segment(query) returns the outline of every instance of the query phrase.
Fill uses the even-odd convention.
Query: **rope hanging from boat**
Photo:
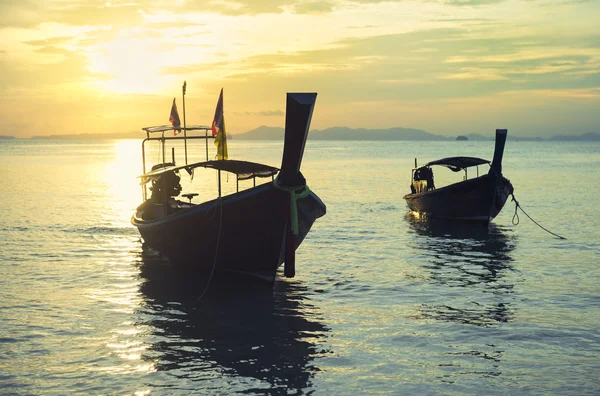
[[[514,226],[518,225],[520,221],[519,218],[518,213],[518,209],[519,209],[532,221],[539,227],[560,239],[566,240],[566,238],[559,235],[550,231],[541,225],[525,212],[519,203],[516,199],[513,193],[511,193],[513,203],[514,201],[515,203],[515,212],[513,216],[512,223]]]
[[[290,213],[291,231],[293,235],[299,235],[298,222],[298,212],[297,201],[308,196],[310,192],[310,188],[306,184],[302,186],[283,186],[279,184],[279,179],[276,179],[274,183],[276,187],[282,189],[286,191],[290,194]]]
[[[279,177],[274,182],[275,187],[286,191],[289,193],[290,201],[286,215],[288,219],[286,230],[285,243],[285,258],[284,275],[289,278],[295,277],[295,259],[296,237],[299,233],[298,224],[298,213],[297,200],[308,196],[310,192],[309,188],[306,184],[295,186],[284,186],[280,184]]]
[[[209,287],[216,268],[218,252],[220,243],[223,215],[223,199],[220,197],[218,197],[217,200],[219,202],[220,212],[219,227],[217,236],[217,240],[215,250],[215,254],[212,269],[210,275],[203,292],[197,299],[196,301],[202,299],[205,294],[208,290]],[[207,219],[211,219],[214,218],[214,214],[209,218],[209,214],[212,208],[209,208],[206,215]]]

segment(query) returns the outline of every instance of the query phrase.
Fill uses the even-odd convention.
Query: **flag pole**
[[[185,158],[185,162],[186,166],[188,164],[187,155],[187,139],[186,118],[185,103],[186,85],[186,81],[184,81],[182,88],[182,93],[183,111],[184,131],[184,146]]]

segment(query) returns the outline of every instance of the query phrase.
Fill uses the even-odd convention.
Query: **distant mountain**
[[[582,135],[576,136],[570,136],[560,135],[552,137],[550,140],[557,141],[600,141],[600,133],[587,133]]]
[[[368,140],[377,141],[381,140],[390,141],[441,141],[456,140],[456,137],[450,137],[433,134],[419,129],[404,128],[374,129],[339,127],[333,127],[322,130],[312,130],[309,136],[311,140]],[[242,140],[283,140],[284,132],[284,128],[276,127],[261,126],[244,133],[236,134],[234,138]],[[557,136],[550,138],[514,136],[509,133],[508,140],[513,141],[538,141],[553,140],[576,141],[596,141],[600,140],[600,134],[594,133],[589,133],[578,136]],[[470,141],[493,141],[496,135],[490,134],[489,136],[473,133],[462,135]]]
[[[260,140],[283,140],[284,136],[284,128],[276,127],[261,126],[245,133],[235,134],[235,139]]]
[[[402,140],[423,141],[448,140],[448,137],[441,136],[432,134],[419,129],[402,128],[376,129],[363,129],[365,128],[354,129],[346,127],[335,127],[322,130],[315,130],[311,132],[310,139],[319,140]]]
[[[43,135],[33,136],[32,139],[139,139],[145,137],[145,132],[135,131],[137,132],[113,133],[95,133],[65,134]]]
[[[0,135],[0,139],[12,139],[16,138],[14,136]]]
[[[507,140],[512,141],[529,141],[540,142],[545,140],[549,140],[539,137],[528,137],[512,136],[508,135]]]
[[[353,140],[364,141],[368,140],[377,141],[445,141],[456,140],[456,136],[443,136],[430,133],[420,129],[404,128],[374,129],[339,127],[333,127],[322,130],[311,130],[309,136],[311,140]],[[116,133],[62,134],[34,136],[33,139],[142,139],[146,134],[141,131]],[[244,133],[234,134],[228,133],[228,137],[232,139],[249,140],[278,140],[283,141],[284,129],[280,127],[261,126]],[[509,133],[507,139],[511,141],[600,141],[600,133],[586,133],[582,135],[573,136],[561,135],[548,138],[534,137],[522,137],[513,135]],[[472,133],[463,135],[467,137],[469,141],[492,141],[496,138],[494,134],[487,136],[479,134]],[[0,139],[10,139],[14,137],[0,135]]]
[[[464,135],[468,138],[469,141],[483,141],[494,140],[495,138],[495,136],[485,136],[478,134],[471,133],[471,134]]]
[[[405,140],[420,141],[449,140],[450,138],[429,133],[419,129],[401,128],[379,129],[368,129],[360,128],[356,129],[345,127],[335,127],[322,130],[312,130],[309,136],[311,140]],[[258,140],[282,140],[284,135],[284,129],[279,127],[272,127],[262,126],[248,132],[235,135],[237,139]]]
[[[495,141],[495,135],[491,134],[488,136],[484,136],[480,134],[470,133],[472,134],[464,135],[471,141]],[[509,132],[507,139],[510,141],[542,141],[545,139],[538,137],[522,137],[513,135]]]

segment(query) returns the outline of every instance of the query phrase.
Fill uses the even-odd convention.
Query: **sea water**
[[[409,215],[403,196],[409,191],[410,173],[416,157],[419,164],[456,154],[492,159],[493,142],[373,142],[307,141],[302,169],[310,187],[327,204],[327,216],[318,219],[297,253],[295,279],[278,278],[272,290],[263,287],[232,285],[174,269],[164,260],[144,250],[138,233],[129,220],[143,193],[136,177],[142,173],[140,140],[44,140],[14,139],[0,141],[0,394],[144,394],[175,395],[202,394],[520,394],[590,395],[600,393],[600,143],[507,141],[503,165],[504,175],[511,180],[521,207],[543,227],[566,238],[561,240],[541,229],[521,212],[516,226],[515,203],[510,201],[489,227],[429,225]],[[282,142],[230,140],[229,157],[280,166]],[[183,171],[183,190],[199,193],[201,201],[216,196],[216,173],[197,171],[193,180]],[[204,143],[190,143],[190,162],[205,159]],[[462,179],[462,173],[436,172],[436,185]],[[162,159],[162,152],[149,148],[146,168]],[[234,177],[221,175],[225,193],[236,190]],[[182,147],[175,152],[176,163],[184,163]],[[239,188],[253,185],[247,180]]]

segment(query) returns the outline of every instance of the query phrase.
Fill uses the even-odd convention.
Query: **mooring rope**
[[[550,231],[541,225],[525,212],[519,203],[516,199],[513,193],[511,193],[512,199],[515,203],[515,212],[513,216],[512,223],[514,226],[518,225],[520,221],[519,218],[518,213],[518,209],[519,209],[532,221],[539,227],[560,239],[566,240],[566,238],[559,235],[555,233]]]
[[[198,297],[196,301],[202,299],[205,294],[208,290],[216,267],[217,261],[218,252],[220,241],[222,224],[223,214],[223,200],[221,196],[217,199],[220,204],[220,213],[219,228],[214,257],[212,269],[209,278],[202,294]],[[208,216],[212,207],[207,211],[206,217],[210,220],[210,219],[214,218],[214,215],[209,218]]]
[[[298,186],[282,186],[279,181],[278,177],[274,182],[274,187],[287,191],[290,195],[290,216],[291,228],[292,234],[297,235],[299,234],[299,230],[298,225],[299,221],[298,216],[298,211],[297,200],[307,197],[310,193],[310,189],[307,184],[302,185]]]

